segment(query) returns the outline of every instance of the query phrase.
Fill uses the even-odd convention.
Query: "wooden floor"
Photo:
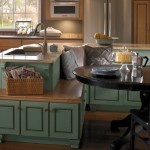
[[[116,119],[120,119],[124,118],[127,114],[128,113],[124,113],[104,112],[91,112],[87,111],[85,115],[85,122],[84,127],[82,144],[80,149],[85,150],[109,150],[109,146],[111,142],[120,136],[124,130],[125,129],[121,129],[121,131],[117,133],[112,133],[110,130],[110,124],[111,120]],[[22,143],[10,142],[0,143],[0,150],[71,150],[70,146],[50,145],[44,144],[40,144]],[[145,146],[138,143],[136,143],[136,150],[148,150],[144,147]],[[122,150],[130,150],[129,145],[127,145],[123,147]]]

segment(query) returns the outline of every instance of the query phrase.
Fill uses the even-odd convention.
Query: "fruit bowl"
[[[112,37],[108,39],[103,39],[95,38],[96,43],[99,45],[111,45],[115,42],[114,41],[118,39],[118,37]]]

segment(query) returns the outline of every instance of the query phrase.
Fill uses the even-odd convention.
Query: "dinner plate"
[[[119,68],[115,67],[111,67],[101,66],[96,66],[98,67],[93,67],[91,71],[92,74],[95,75],[100,76],[98,75],[103,76],[118,76],[120,72],[119,73]]]

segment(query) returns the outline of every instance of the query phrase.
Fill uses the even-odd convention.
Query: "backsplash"
[[[16,32],[14,31],[0,31],[0,35],[16,35]]]

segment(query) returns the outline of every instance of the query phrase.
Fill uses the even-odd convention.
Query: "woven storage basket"
[[[28,95],[32,94],[30,95],[37,94],[43,94],[43,78],[26,78],[20,79],[6,78],[6,94],[9,95]]]

